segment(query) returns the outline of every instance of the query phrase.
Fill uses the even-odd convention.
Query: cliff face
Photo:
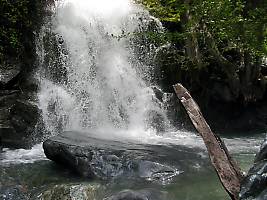
[[[267,126],[267,102],[266,104],[267,93],[266,89],[267,83],[266,72],[267,66],[263,59],[259,57],[252,60],[248,59],[250,55],[247,55],[245,65],[240,67],[239,63],[241,62],[242,57],[238,52],[233,50],[225,53],[225,57],[233,58],[231,65],[225,66],[218,60],[211,55],[206,56],[206,66],[198,67],[191,63],[184,50],[184,46],[179,46],[172,44],[161,49],[158,53],[156,60],[159,74],[158,75],[159,84],[163,87],[165,91],[172,92],[172,84],[181,83],[189,90],[200,106],[202,111],[212,128],[220,132],[233,131],[239,131],[243,132],[259,130],[259,131],[266,130]],[[225,67],[230,72],[226,74]]]
[[[200,105],[205,116],[211,125],[215,130],[232,131],[266,130],[267,120],[267,105],[266,101],[267,95],[266,89],[267,83],[267,70],[266,57],[267,53],[266,38],[266,29],[267,19],[264,14],[267,8],[263,1],[259,1],[255,3],[245,1],[233,2],[228,2],[220,0],[214,2],[208,1],[190,1],[192,0],[178,1],[140,0],[152,14],[158,17],[161,21],[166,29],[165,33],[157,35],[150,33],[159,43],[164,44],[160,49],[156,58],[157,69],[159,84],[163,87],[165,91],[172,92],[172,85],[178,83],[182,83],[190,92]]]
[[[30,146],[34,139],[31,136],[36,133],[36,126],[39,120],[40,112],[36,104],[37,103],[36,96],[38,88],[38,83],[33,77],[36,67],[35,42],[35,36],[42,24],[42,17],[45,13],[45,7],[47,2],[43,0],[36,1],[24,0],[7,1],[3,0],[0,4],[0,24],[1,28],[0,35],[0,140],[2,146],[21,147]]]

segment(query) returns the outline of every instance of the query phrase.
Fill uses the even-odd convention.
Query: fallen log
[[[210,159],[212,164],[215,169],[220,181],[232,200],[238,200],[238,197],[240,189],[240,184],[243,177],[240,169],[235,162],[231,157],[224,143],[220,138],[220,137],[213,133],[203,116],[198,105],[193,99],[186,88],[184,88],[181,84],[177,84],[173,86],[177,96],[180,100],[187,112],[194,126],[200,135],[203,139],[209,154]]]

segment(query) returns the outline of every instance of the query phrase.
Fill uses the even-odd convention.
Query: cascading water
[[[153,57],[159,48],[143,39],[139,40],[138,36],[150,31],[161,32],[163,28],[160,22],[139,6],[128,0],[62,0],[57,2],[54,8],[52,17],[41,33],[37,45],[37,51],[40,61],[40,71],[37,76],[41,79],[41,89],[39,95],[39,105],[43,112],[43,119],[48,130],[54,135],[66,130],[79,131],[87,133],[91,136],[101,137],[107,139],[117,139],[128,138],[149,143],[171,143],[189,146],[205,148],[201,139],[193,133],[177,130],[169,123],[164,106],[157,98],[151,86],[151,79],[153,79]],[[241,144],[249,141],[236,141]],[[233,147],[238,145],[234,142]]]
[[[41,82],[41,90],[39,98],[45,124],[51,133],[56,134],[62,130],[71,130],[87,132],[95,132],[100,136],[102,132],[106,137],[123,136],[129,137],[144,136],[144,133],[148,134],[156,130],[161,131],[169,126],[165,111],[161,108],[159,102],[157,102],[153,91],[149,85],[149,76],[148,71],[154,71],[151,67],[143,64],[134,52],[132,41],[136,34],[147,29],[149,24],[154,20],[156,31],[160,31],[161,27],[149,14],[138,7],[128,0],[68,0],[60,1],[55,7],[55,13],[52,22],[51,30],[57,40],[58,59],[61,67],[53,70],[58,71],[63,71],[62,81],[50,75],[47,69],[44,73],[45,75]],[[42,57],[46,56],[45,50],[41,49],[38,54]],[[151,51],[145,53],[148,61],[152,55]],[[43,63],[43,68],[47,68],[47,63]],[[45,49],[44,44],[40,46]]]
[[[157,49],[154,45],[139,38],[145,31],[162,31],[162,27],[159,21],[151,16],[145,10],[128,0],[64,0],[56,1],[56,5],[51,9],[52,15],[36,39],[36,47],[39,60],[39,71],[36,75],[36,79],[40,80],[39,105],[41,109],[45,127],[53,136],[65,130],[82,131],[92,136],[115,140],[125,138],[147,143],[171,143],[197,146],[202,145],[194,134],[186,132],[172,133],[173,129],[167,118],[164,106],[157,98],[151,86],[151,79],[153,79],[153,68],[151,62]],[[41,145],[38,144],[29,150],[20,149],[16,150],[3,149],[1,164],[20,163],[28,163],[46,159]],[[164,131],[164,136],[157,134]],[[165,100],[169,95],[163,95]]]
[[[36,76],[40,81],[39,105],[43,113],[43,120],[48,131],[54,135],[66,130],[81,131],[97,137],[108,139],[116,139],[129,138],[147,143],[157,143],[181,145],[205,148],[201,139],[193,133],[177,131],[169,124],[164,107],[157,98],[151,86],[151,79],[153,79],[153,69],[151,59],[158,50],[152,43],[139,40],[138,36],[147,31],[163,31],[160,22],[151,16],[145,11],[128,0],[63,0],[57,1],[52,11],[52,17],[44,27],[37,39],[37,52],[39,59],[39,71]],[[19,163],[27,163],[46,159],[40,143],[29,150],[15,150],[3,149],[0,164]],[[230,139],[226,141],[229,145],[231,151],[249,151],[253,146],[257,151],[258,139]],[[163,95],[165,100],[168,95]],[[156,134],[161,132],[165,134]]]

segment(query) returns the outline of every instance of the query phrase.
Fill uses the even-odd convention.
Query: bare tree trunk
[[[205,120],[201,112],[199,107],[193,99],[187,90],[181,84],[177,84],[173,86],[176,93],[186,110],[193,124],[200,135],[203,139],[208,151],[211,162],[214,167],[219,178],[224,188],[233,200],[238,200],[238,196],[240,189],[240,183],[243,177],[240,169],[235,162],[230,156],[226,147],[223,141],[216,135],[212,132],[209,126]]]

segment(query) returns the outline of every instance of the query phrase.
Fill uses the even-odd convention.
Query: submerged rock
[[[164,184],[171,180],[183,171],[182,168],[183,162],[179,161],[192,156],[196,158],[191,158],[198,163],[197,158],[196,154],[182,149],[154,145],[142,145],[126,142],[119,142],[93,138],[81,133],[73,132],[64,132],[63,134],[50,138],[43,143],[44,152],[48,158],[73,170],[81,176],[91,178],[96,177],[102,179],[107,179],[119,177],[133,177],[143,179],[150,181],[155,181]],[[177,160],[173,160],[175,156]],[[187,164],[191,165],[190,161]]]
[[[69,184],[59,184],[61,185],[56,185],[38,195],[37,197],[34,197],[34,199],[43,200],[95,200],[97,195],[98,190],[100,189],[100,185],[80,184],[73,185]]]
[[[149,180],[155,180],[164,183],[169,180],[173,177],[177,175],[183,171],[181,171],[176,170],[176,169],[169,166],[163,165],[159,163],[148,161],[139,161],[138,168],[139,176],[143,178],[145,178]]]
[[[120,192],[119,193],[114,195],[110,197],[105,198],[104,200],[161,200],[163,195],[160,192],[152,190],[141,190],[137,191],[129,190],[125,190]]]
[[[16,186],[3,187],[0,185],[1,186],[0,189],[0,199],[3,200],[28,200],[27,196],[24,194],[25,190],[25,188],[22,188],[24,187],[20,185]]]

